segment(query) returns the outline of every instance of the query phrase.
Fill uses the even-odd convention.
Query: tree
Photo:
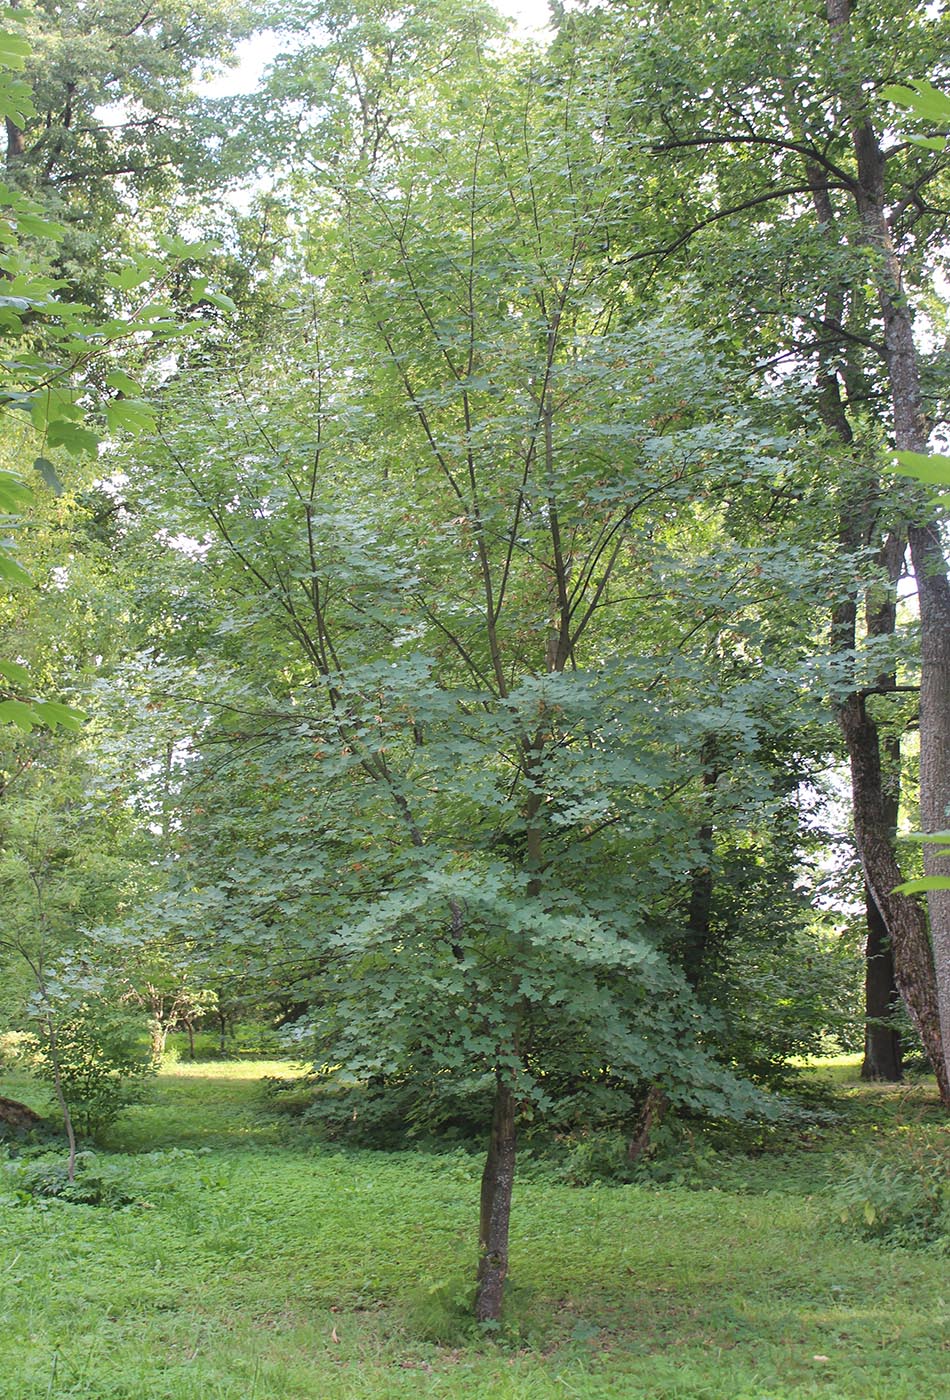
[[[682,1103],[730,1113],[754,1100],[708,1053],[708,1022],[669,955],[679,939],[713,734],[732,770],[753,772],[776,706],[780,662],[720,667],[721,646],[693,646],[696,632],[733,632],[755,653],[751,598],[786,587],[776,549],[734,544],[748,568],[748,589],[723,572],[701,584],[703,531],[720,547],[719,504],[750,479],[770,502],[785,468],[772,425],[761,437],[729,399],[716,353],[668,314],[648,319],[610,255],[629,158],[626,135],[603,122],[617,100],[599,66],[525,76],[485,50],[477,14],[426,28],[416,48],[453,54],[453,84],[423,82],[426,99],[399,120],[358,104],[381,53],[415,39],[395,15],[365,15],[330,30],[337,85],[319,96],[327,111],[353,115],[360,134],[307,190],[296,171],[310,273],[297,338],[258,353],[244,373],[188,378],[164,391],[160,442],[132,472],[131,496],[172,480],[162,581],[176,581],[161,636],[161,685],[200,643],[207,668],[196,694],[205,711],[190,768],[194,785],[168,901],[171,927],[217,930],[221,948],[304,971],[318,1056],[362,1082],[416,1078],[431,1094],[464,1084],[494,1101],[482,1201],[478,1315],[489,1322],[500,1315],[518,1121],[612,1098],[632,1117],[651,1083]],[[716,813],[748,821],[750,799],[721,782]],[[707,696],[712,665],[723,673],[722,688]]]
[[[701,238],[706,272],[694,257],[690,265],[714,299],[713,281],[744,292],[746,311],[759,321],[742,339],[758,353],[763,371],[796,382],[806,364],[813,379],[812,409],[851,459],[847,478],[837,471],[842,562],[846,570],[873,541],[885,578],[909,543],[921,594],[923,746],[931,756],[942,752],[941,726],[949,707],[935,699],[943,664],[940,544],[932,526],[920,524],[919,503],[880,491],[878,462],[883,431],[899,445],[920,444],[922,389],[909,304],[899,285],[928,273],[927,226],[939,215],[942,163],[903,142],[884,152],[872,125],[868,94],[895,72],[895,64],[927,65],[941,49],[944,16],[889,6],[871,19],[835,4],[820,18],[806,10],[749,12],[724,4],[711,9],[637,10],[651,19],[650,33],[637,35],[627,98],[643,113],[644,141],[681,176],[648,187],[671,219],[673,233],[658,241],[651,255],[665,263]],[[938,977],[922,911],[913,900],[890,893],[900,881],[883,793],[878,727],[868,703],[872,696],[897,693],[891,667],[862,677],[855,659],[879,660],[890,610],[875,603],[866,646],[856,649],[857,589],[844,585],[833,607],[833,648],[845,664],[832,693],[852,763],[856,836],[870,891],[888,927],[899,985],[927,1046],[945,1098],[950,1094],[937,985],[946,967],[939,909],[930,908]],[[927,759],[924,805],[931,828],[945,802],[936,760]],[[768,237],[773,257],[762,259],[762,236]],[[700,68],[694,60],[701,49],[710,56]]]
[[[194,219],[194,195],[224,182],[231,171],[230,103],[200,96],[194,79],[232,60],[235,43],[252,33],[256,15],[239,0],[209,0],[196,8],[170,0],[139,6],[129,0],[110,0],[96,5],[43,3],[11,12],[18,31],[28,45],[25,75],[33,91],[30,106],[6,113],[6,180],[38,201],[63,224],[64,234],[55,269],[76,299],[93,304],[101,314],[108,309],[107,273],[114,272],[117,251],[152,251],[156,236],[177,233],[176,220]]]

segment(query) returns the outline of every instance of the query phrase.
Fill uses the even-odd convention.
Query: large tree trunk
[[[871,122],[859,64],[850,42],[851,0],[826,0],[826,11],[840,59],[840,98],[849,124],[858,176],[853,189],[864,242],[873,255],[870,265],[884,325],[884,351],[888,374],[895,446],[898,450],[926,451],[929,433],[920,384],[919,362],[913,332],[912,313],[904,293],[901,267],[886,214],[885,158]],[[946,829],[950,804],[950,585],[938,527],[916,521],[909,526],[908,537],[918,589],[921,632],[920,736],[921,740],[921,819],[924,832]],[[950,890],[928,893],[935,1001],[942,1046],[928,1049],[937,1070],[945,1103],[950,1099]],[[950,858],[938,855],[931,842],[925,844],[924,863],[927,874],[950,875]],[[869,880],[879,908],[886,919],[881,889]]]
[[[950,802],[950,595],[944,558],[936,526],[912,527],[909,533],[911,552],[918,589],[921,625],[920,759],[921,829],[926,833],[946,830],[950,824],[948,809]],[[927,893],[938,1011],[942,1033],[946,1080],[950,1080],[950,890],[938,890]],[[941,845],[926,841],[923,852],[924,870],[928,876],[950,876],[950,858],[940,854]]]
[[[900,1036],[891,1023],[897,1008],[899,996],[895,980],[895,966],[887,927],[869,889],[865,886],[866,917],[868,930],[865,967],[865,1046],[861,1074],[863,1080],[900,1082],[903,1078]]]
[[[899,1033],[893,1027],[892,1020],[899,1007],[894,955],[887,927],[870,889],[865,882],[867,937],[865,971],[865,1050],[861,1073],[864,1079],[898,1082],[902,1079],[901,1045]],[[896,586],[902,571],[905,551],[903,539],[892,533],[885,543],[881,559],[887,570],[890,587],[881,595],[869,589],[866,607],[868,637],[892,637],[896,629]],[[896,837],[899,815],[901,787],[901,736],[892,732],[885,741],[886,770],[882,769],[882,810],[892,845]],[[884,691],[897,685],[897,672],[891,668],[877,678],[877,684]]]
[[[944,1103],[950,1105],[950,1080],[943,1052],[932,958],[924,912],[917,900],[893,892],[903,878],[894,854],[885,804],[877,726],[867,713],[864,697],[855,692],[839,708],[839,719],[851,759],[855,835],[868,887],[887,928],[893,949],[897,985],[932,1062]]]
[[[886,1023],[899,996],[895,979],[894,951],[888,929],[869,885],[865,882],[867,933],[865,976],[865,1050],[862,1078],[897,1080],[901,1078],[899,1037]],[[819,352],[818,409],[825,426],[849,447],[855,439],[841,390],[843,381],[848,387],[850,397],[862,397],[865,388],[860,370],[847,362],[847,346],[833,342]],[[879,555],[891,586],[883,595],[869,589],[866,606],[868,636],[893,636],[896,629],[896,586],[903,568],[906,541],[898,532],[889,533]],[[843,501],[838,543],[845,559],[869,543],[875,529],[871,503],[877,491],[877,479],[869,473],[865,491]],[[877,839],[893,842],[897,826],[900,786],[900,738],[891,754],[892,780],[879,794],[861,792],[855,799],[869,821],[879,808],[887,826]],[[854,589],[834,610],[832,628],[833,648],[843,656],[854,655],[857,637],[857,596]],[[876,729],[843,727],[849,751],[853,789],[881,768],[880,749],[876,762],[868,763],[861,753],[851,751],[850,743],[878,743]],[[820,225],[835,236],[836,216],[824,174],[817,166],[809,165],[807,171],[815,212]],[[845,287],[832,285],[826,296],[824,323],[830,326],[841,325],[846,306]],[[897,676],[892,670],[876,679],[881,691],[894,688]],[[917,1017],[926,1017],[926,1009],[917,1008]]]
[[[497,1078],[489,1148],[481,1182],[480,1253],[475,1308],[477,1321],[498,1323],[501,1318],[505,1278],[507,1274],[509,1226],[515,1167],[516,1145],[516,1112],[514,1094],[499,1074]]]

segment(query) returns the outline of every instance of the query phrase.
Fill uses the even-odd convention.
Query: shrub
[[[950,1187],[948,1183],[946,1142],[918,1136],[908,1137],[900,1154],[882,1150],[863,1156],[844,1159],[832,1192],[832,1208],[837,1222],[848,1233],[867,1240],[879,1240],[903,1246],[936,1245],[950,1251]]]
[[[587,1186],[597,1181],[619,1184],[634,1183],[680,1186],[695,1189],[705,1188],[716,1172],[716,1154],[703,1137],[690,1131],[686,1125],[671,1114],[653,1129],[648,1146],[636,1160],[630,1160],[628,1136],[617,1130],[592,1131],[576,1137],[573,1141],[563,1168],[563,1176],[572,1185]]]
[[[140,1198],[130,1190],[121,1167],[99,1163],[93,1153],[85,1152],[77,1155],[77,1173],[73,1181],[69,1180],[67,1168],[60,1154],[55,1157],[45,1156],[28,1159],[15,1159],[4,1164],[5,1185],[11,1193],[12,1203],[25,1204],[54,1200],[113,1209],[136,1203]]]
[[[54,1082],[57,1066],[62,1089],[75,1126],[80,1133],[95,1136],[109,1126],[127,1105],[141,1100],[145,1080],[154,1070],[142,1041],[140,1024],[122,1008],[114,1006],[102,999],[90,999],[55,1023],[56,1066],[48,1032],[40,1034],[35,1066],[37,1073],[49,1082]]]
[[[328,1138],[359,1146],[390,1149],[434,1139],[443,1145],[483,1141],[486,1124],[490,1121],[493,1081],[489,1075],[427,1077],[421,1074],[406,1074],[356,1084],[331,1077],[309,1081],[310,1102],[306,1105],[290,1090],[273,1090],[275,1105],[283,1097],[288,1112],[299,1111],[303,1122]]]

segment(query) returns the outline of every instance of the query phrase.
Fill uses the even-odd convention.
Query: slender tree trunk
[[[697,833],[700,862],[690,873],[690,895],[682,953],[683,972],[694,991],[698,990],[705,974],[710,957],[711,916],[714,888],[713,865],[713,849],[714,827],[712,819],[712,807],[716,785],[722,773],[715,762],[715,740],[707,739],[702,748],[702,801],[707,813]]]
[[[636,1129],[628,1144],[627,1157],[629,1162],[635,1163],[642,1157],[649,1145],[654,1128],[658,1125],[669,1104],[667,1094],[657,1085],[652,1085],[649,1089],[639,1117]]]
[[[76,1137],[69,1107],[63,1088],[58,1046],[53,1017],[47,1013],[46,1020],[50,1060],[53,1070],[54,1090],[57,1101],[63,1116],[68,1145],[67,1175],[70,1182],[74,1182],[77,1151]]]
[[[509,1226],[516,1157],[516,1112],[514,1095],[499,1073],[497,1077],[489,1148],[481,1182],[480,1235],[480,1259],[478,1272],[475,1311],[477,1320],[483,1322],[499,1322],[501,1318],[504,1286],[508,1268],[508,1248]]]
[[[158,1017],[154,1016],[149,1021],[150,1047],[151,1058],[157,1065],[161,1060],[165,1052],[167,1036],[167,1028]]]
[[[864,1079],[898,1082],[903,1078],[900,1036],[891,1023],[899,1005],[893,949],[886,924],[869,887],[865,884],[867,935],[865,971],[865,1050],[861,1073]],[[893,534],[886,540],[880,559],[887,569],[889,586],[882,596],[875,590],[869,590],[866,606],[867,633],[869,637],[892,637],[896,629],[896,586],[902,572],[905,550],[903,539]],[[895,839],[898,824],[901,792],[901,735],[892,732],[884,742],[885,768],[882,764],[882,811],[892,845]],[[877,677],[877,685],[883,689],[897,684],[897,672],[891,668]]]

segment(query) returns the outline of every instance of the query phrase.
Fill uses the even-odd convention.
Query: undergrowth
[[[0,1400],[85,1395],[91,1400],[411,1400],[428,1395],[471,1400],[548,1400],[559,1395],[609,1400],[909,1400],[941,1393],[945,1375],[939,1340],[946,1328],[945,1260],[930,1236],[878,1231],[869,1238],[847,1237],[833,1191],[849,1183],[849,1162],[906,1162],[915,1153],[936,1173],[946,1141],[942,1117],[925,1091],[897,1092],[839,1084],[832,1106],[762,1128],[669,1121],[627,1183],[624,1135],[528,1141],[516,1187],[505,1327],[487,1334],[470,1320],[482,1154],[468,1143],[382,1151],[330,1143],[289,1115],[274,1115],[261,1093],[260,1076],[293,1077],[282,1065],[241,1063],[171,1067],[156,1080],[154,1100],[132,1109],[110,1130],[110,1150],[81,1155],[74,1195],[64,1189],[64,1153],[25,1144],[9,1150],[0,1178]]]

